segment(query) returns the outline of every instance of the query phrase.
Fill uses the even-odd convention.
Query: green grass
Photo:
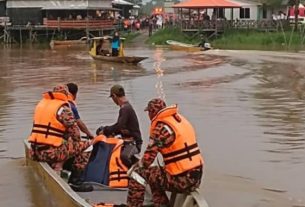
[[[127,38],[125,39],[125,43],[129,43],[130,42],[135,38],[140,35],[140,32],[126,32],[122,33],[121,31],[121,37]]]
[[[297,33],[292,31],[278,32],[271,32],[251,30],[235,30],[227,30],[220,37],[216,39],[210,40],[210,42],[214,48],[229,49],[236,49],[259,50],[296,50],[305,49],[303,37],[300,33]],[[167,40],[173,40],[185,43],[196,44],[200,43],[200,38],[198,34],[191,36],[181,32],[179,28],[166,28],[158,31],[153,34],[146,42],[146,43],[158,45],[165,45]]]
[[[213,48],[214,47],[225,49],[250,49],[273,50],[291,50],[303,47],[302,43],[303,37],[298,33],[292,31],[278,32],[261,32],[253,30],[228,30],[219,38],[212,41]]]
[[[158,45],[165,45],[167,40],[173,40],[185,43],[196,44],[200,41],[198,36],[189,36],[181,32],[180,29],[176,28],[164,28],[166,29],[161,29],[154,33],[146,42],[146,43]]]

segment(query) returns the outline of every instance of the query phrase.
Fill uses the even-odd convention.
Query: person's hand
[[[93,139],[95,137],[89,132],[87,135],[88,139]]]

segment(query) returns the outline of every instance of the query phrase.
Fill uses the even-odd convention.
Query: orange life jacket
[[[165,169],[169,174],[173,175],[177,175],[197,167],[204,164],[196,139],[195,131],[189,121],[178,113],[177,105],[166,108],[162,110],[153,118],[150,130],[151,136],[158,122],[164,123],[173,129],[175,136],[175,141],[169,146],[160,150],[164,160]]]
[[[123,145],[124,141],[122,139],[110,137],[111,138],[106,138],[104,137],[106,136],[102,135],[104,138],[100,140],[102,141],[109,144],[115,145],[112,151],[109,163],[109,184],[107,184],[111,187],[118,188],[123,188],[128,186],[128,182],[129,178],[127,174],[128,169],[123,163],[121,160],[121,152]]]
[[[66,128],[62,123],[57,120],[57,113],[60,107],[66,104],[68,107],[68,99],[66,95],[62,93],[56,92],[47,92],[43,94],[43,99],[37,104],[34,115],[34,121],[31,135],[29,136],[28,141],[33,143],[49,145],[57,147],[63,143],[63,139]]]

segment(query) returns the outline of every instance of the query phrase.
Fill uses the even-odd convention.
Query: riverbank
[[[172,27],[168,27],[170,28],[161,29],[155,32],[152,36],[147,39],[146,43],[150,44],[159,45],[166,45],[166,41],[169,40],[173,40],[186,43],[194,44],[198,44],[200,41],[199,35],[192,35],[194,36],[187,35],[180,30],[180,29]]]
[[[297,51],[304,49],[305,37],[299,33],[297,33],[292,30],[291,31],[275,32],[248,30],[227,30],[217,38],[209,40],[213,47],[213,48],[224,49],[251,50],[270,50],[274,51],[278,50]],[[182,32],[177,28],[165,28],[154,33],[146,42],[150,44],[159,45],[165,45],[167,40],[173,40],[185,43],[195,44],[199,44],[201,40],[199,34],[188,35]]]

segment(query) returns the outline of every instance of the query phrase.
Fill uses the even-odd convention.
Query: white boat
[[[177,50],[182,50],[192,52],[204,51],[210,49],[210,45],[209,44],[204,47],[200,47],[197,45],[189,44],[176,41],[172,40],[167,40],[166,42],[172,49]]]

